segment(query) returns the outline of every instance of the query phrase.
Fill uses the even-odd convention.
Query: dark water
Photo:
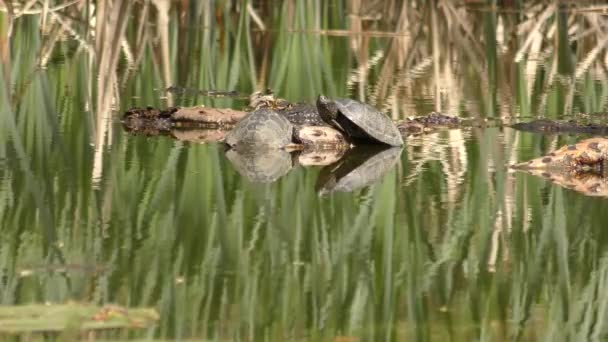
[[[68,40],[55,46],[57,59],[42,69],[35,66],[34,46],[14,46],[12,66],[13,106],[2,92],[0,167],[0,260],[2,305],[77,302],[155,308],[161,318],[152,328],[107,332],[107,337],[148,337],[259,340],[337,340],[341,336],[364,340],[472,340],[582,338],[605,336],[606,297],[601,293],[608,275],[606,221],[606,200],[566,189],[538,177],[511,171],[509,165],[540,156],[559,147],[589,137],[546,135],[519,132],[490,122],[489,127],[468,127],[406,137],[403,149],[387,153],[387,161],[369,168],[381,175],[370,185],[348,192],[318,193],[329,167],[284,167],[272,183],[257,183],[242,175],[218,143],[194,143],[170,138],[131,135],[124,132],[118,119],[131,106],[204,105],[242,109],[247,101],[193,96],[168,98],[151,53],[146,52],[138,69],[119,79],[118,93],[109,95],[98,90],[85,53],[68,54],[74,41]],[[366,53],[372,64],[359,63],[353,37],[279,33],[269,54],[266,85],[289,101],[311,101],[318,93],[364,100],[398,118],[438,110],[464,118],[498,118],[497,123],[536,117],[558,118],[605,109],[607,80],[589,72],[549,84],[550,61],[531,67],[527,59],[515,64],[511,50],[486,59],[478,71],[462,49],[442,45],[437,76],[429,56],[419,56],[410,70],[399,69],[399,52],[390,52],[406,38],[369,38]],[[250,62],[245,44],[223,37],[203,38],[209,45],[187,51],[192,65],[181,66],[172,54],[170,70],[178,84],[194,88],[235,90],[246,94],[258,88],[261,61]],[[15,39],[38,36],[22,24]],[[114,99],[109,106],[98,108],[97,93]],[[292,157],[282,155],[272,162],[294,164]],[[489,77],[487,63],[495,63],[497,75]],[[252,49],[256,55],[263,44],[254,40]]]

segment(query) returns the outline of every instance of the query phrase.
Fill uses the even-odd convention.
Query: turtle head
[[[338,114],[338,108],[335,102],[328,98],[323,95],[319,95],[317,99],[316,104],[317,108],[322,119],[328,123],[330,123],[336,119]]]

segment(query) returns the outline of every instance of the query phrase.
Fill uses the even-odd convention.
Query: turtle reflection
[[[320,195],[324,195],[335,192],[350,192],[370,185],[378,181],[391,170],[398,161],[402,150],[400,147],[370,146],[358,146],[347,152],[343,158],[335,163],[327,166],[321,170],[316,186],[316,190]]]
[[[402,149],[398,147],[376,146],[359,146],[347,151],[303,151],[289,152],[283,149],[230,149],[226,151],[226,157],[231,162],[238,173],[253,183],[272,183],[288,173],[293,167],[298,166],[326,165],[321,170],[316,186],[316,191],[323,195],[338,191],[343,192],[353,191],[372,184],[378,181],[393,168],[399,159]]]
[[[262,149],[258,150],[252,149],[245,149],[241,150],[235,149],[226,150],[226,157],[233,165],[236,170],[243,176],[255,183],[270,183],[275,181],[279,178],[288,173],[292,166],[292,158],[290,153],[282,149]]]
[[[233,148],[226,151],[226,157],[232,163],[234,167],[239,173],[250,181],[256,183],[271,183],[288,173],[291,168],[298,166],[306,167],[311,166],[324,166],[337,163],[344,155],[346,150],[313,150],[293,151],[289,152],[284,149],[255,149],[251,148],[241,149],[235,149]]]

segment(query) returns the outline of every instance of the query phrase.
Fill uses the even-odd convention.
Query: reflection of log
[[[331,127],[325,126],[309,126],[298,128],[294,133],[295,143],[290,144],[285,148],[290,151],[297,151],[304,150],[308,152],[315,151],[319,151],[319,155],[323,155],[322,151],[335,151],[341,155],[346,150],[350,148],[350,143],[346,141],[341,133]],[[222,142],[229,130],[229,127],[203,128],[194,128],[186,126],[179,126],[175,127],[167,127],[164,129],[155,129],[149,128],[145,130],[141,128],[134,130],[128,132],[135,135],[140,134],[150,136],[170,136],[177,140],[197,143]],[[327,159],[323,156],[322,159]]]
[[[223,141],[225,136],[228,131],[220,129],[181,129],[177,128],[170,131],[171,136],[177,140],[198,143],[219,142]]]
[[[316,150],[312,149],[310,150],[305,150],[301,152],[297,155],[297,161],[299,165],[304,166],[324,166],[332,164],[336,162],[341,159],[347,150],[345,149],[334,149]]]
[[[591,138],[579,142],[579,143],[565,146],[542,157],[511,166],[514,169],[524,171],[533,175],[545,178],[556,184],[579,192],[589,196],[599,196],[608,197],[608,139],[604,138]]]
[[[592,172],[555,172],[551,170],[546,171],[537,169],[522,170],[534,176],[545,178],[555,184],[581,193],[587,196],[602,197],[608,197],[608,178]]]

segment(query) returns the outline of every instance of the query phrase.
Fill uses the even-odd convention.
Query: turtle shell
[[[235,127],[226,135],[225,143],[233,147],[239,148],[239,147],[255,149],[281,148],[286,146],[292,141],[293,131],[293,126],[285,117],[268,108],[262,108],[251,113],[246,117],[237,123]]]
[[[390,118],[370,105],[351,99],[336,99],[334,101],[338,109],[339,113],[336,120],[339,126],[349,135],[356,138],[371,139],[386,144],[394,146],[399,146],[403,145],[403,139],[397,127]]]

